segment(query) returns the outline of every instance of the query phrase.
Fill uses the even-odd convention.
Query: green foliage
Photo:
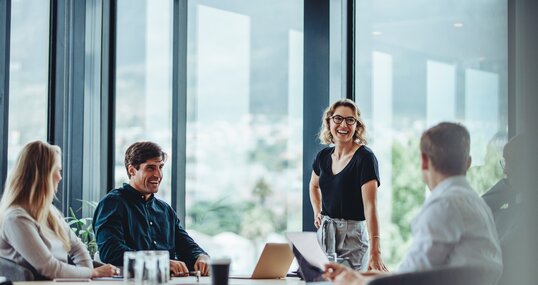
[[[256,143],[256,150],[249,151],[248,155],[251,162],[260,164],[266,167],[269,171],[273,171],[277,172],[282,171],[289,167],[289,161],[282,158],[282,154],[286,152],[287,144],[287,138],[283,137],[284,138],[278,138],[273,141],[268,142],[267,139],[258,139]],[[273,138],[279,134],[273,132],[270,137]]]
[[[272,232],[283,232],[286,228],[286,223],[285,214],[280,215],[274,212],[273,208],[265,205],[266,199],[272,195],[273,191],[268,183],[261,177],[256,183],[252,190],[252,201],[234,201],[226,198],[210,201],[202,201],[195,204],[188,210],[188,217],[192,223],[190,226],[193,229],[206,234],[213,235],[223,232],[233,232],[251,240],[257,240],[262,239]]]
[[[230,232],[239,233],[240,230],[241,216],[243,205],[235,202],[230,202],[225,198],[214,200],[215,201],[202,201],[195,204],[188,210],[188,217],[192,222],[192,228],[200,232],[211,235],[214,235],[221,232]]]
[[[260,178],[257,182],[252,192],[253,195],[258,198],[261,205],[265,205],[266,200],[273,192],[269,185],[267,183],[264,178]]]
[[[412,138],[404,142],[394,142],[392,148],[392,161],[393,173],[392,182],[393,190],[391,220],[392,224],[389,228],[389,233],[390,239],[387,246],[389,250],[386,262],[390,265],[394,265],[401,261],[411,241],[411,224],[412,220],[416,215],[424,202],[426,187],[422,179],[420,167],[419,142],[419,138]],[[498,152],[489,151],[485,159],[484,165],[472,167],[467,173],[467,177],[471,185],[479,194],[483,194],[503,176],[502,170],[499,163],[502,154]]]
[[[502,153],[490,153],[485,159],[484,165],[471,167],[467,173],[467,177],[472,187],[476,190],[479,195],[481,195],[488,191],[495,183],[504,177],[503,171],[501,167],[499,162],[502,157]]]
[[[393,169],[392,182],[393,191],[391,219],[393,226],[390,231],[389,260],[398,261],[402,259],[406,249],[403,245],[408,244],[411,237],[411,232],[410,228],[411,222],[420,209],[425,197],[425,185],[422,180],[422,176],[420,168],[419,145],[418,139],[411,139],[402,143],[398,142],[394,142],[392,146],[392,165]]]
[[[257,206],[253,203],[249,203],[242,216],[241,222],[241,226],[242,224],[240,235],[250,240],[256,240],[265,237],[269,234],[275,231],[275,215],[270,208],[261,207]]]
[[[92,217],[78,218],[72,208],[70,206],[69,210],[70,216],[65,217],[65,219],[71,229],[74,233],[86,246],[92,258],[97,250],[97,246],[92,226]],[[83,203],[89,206],[94,210],[97,206],[97,202],[80,200]]]

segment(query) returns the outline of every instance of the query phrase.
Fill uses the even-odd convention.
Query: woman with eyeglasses
[[[360,116],[360,112],[356,104],[347,98],[335,102],[325,110],[322,119],[322,124],[319,136],[321,144],[329,145],[318,153],[313,163],[313,169],[310,182],[310,198],[314,213],[314,224],[318,231],[318,238],[322,247],[327,254],[345,258],[349,258],[356,270],[369,270],[387,271],[380,255],[380,237],[377,214],[376,194],[380,183],[377,159],[371,149],[366,146],[365,126]]]
[[[61,173],[61,152],[59,147],[40,141],[34,141],[24,146],[6,183],[0,203],[0,256],[37,272],[39,279],[109,277],[120,273],[118,268],[109,264],[94,268],[89,252],[81,241],[74,234],[52,203],[59,183],[62,178]],[[68,255],[72,258],[74,265],[68,264]]]

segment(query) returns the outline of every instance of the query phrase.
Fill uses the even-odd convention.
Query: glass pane
[[[471,133],[471,154],[474,162],[468,173],[469,180],[478,193],[482,194],[503,176],[498,163],[503,145],[506,141],[507,117],[507,0],[471,1],[458,0],[425,2],[418,0],[399,2],[384,0],[379,1],[359,0],[356,7],[356,100],[363,113],[371,145],[379,160],[382,181],[379,193],[379,209],[381,221],[382,249],[384,260],[394,269],[405,253],[410,241],[410,224],[423,202],[426,192],[419,166],[419,141],[421,133],[427,128],[441,121],[457,121],[466,125]]]
[[[116,102],[115,175],[116,187],[128,181],[124,163],[124,155],[128,146],[137,141],[152,141],[158,143],[171,156],[171,111],[172,91],[171,87],[172,61],[172,0],[118,0],[117,39]],[[160,198],[170,203],[171,197],[171,170],[170,157],[164,169],[163,179],[158,194]]]
[[[267,240],[285,242],[283,231],[301,231],[302,216],[302,115],[303,93],[302,89],[303,65],[303,1],[298,0],[230,1],[207,1],[189,1],[188,38],[188,85],[187,138],[186,225],[193,237],[212,255],[228,255],[232,257],[232,272],[247,272],[253,267],[262,247]]]
[[[8,142],[8,171],[11,169],[22,147],[27,143],[34,140],[47,140],[48,77],[49,29],[49,1],[33,0],[18,0],[12,1],[11,12],[10,66],[9,97],[9,119]]]
[[[101,55],[102,21],[102,0],[86,0],[85,37],[85,49],[84,110],[84,136],[83,169],[83,199],[86,201],[99,201],[102,193],[109,189],[102,189],[102,162],[107,160],[102,158],[104,153],[101,147],[101,126],[100,122],[102,106],[101,105],[101,63],[102,59]],[[83,202],[83,217],[93,216],[94,208]]]

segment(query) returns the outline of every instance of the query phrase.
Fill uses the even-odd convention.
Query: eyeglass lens
[[[335,115],[337,116],[333,116],[332,118],[335,124],[340,124],[345,120],[347,125],[352,125],[356,123],[356,119],[353,117],[347,117],[345,118],[341,116]]]

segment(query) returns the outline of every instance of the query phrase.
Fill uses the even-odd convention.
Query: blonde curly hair
[[[330,131],[330,120],[334,113],[337,108],[342,106],[350,108],[354,112],[354,116],[357,121],[357,125],[355,131],[353,135],[353,140],[359,143],[363,144],[367,144],[367,141],[365,135],[366,130],[365,125],[361,117],[361,114],[359,109],[355,102],[349,99],[341,99],[331,104],[324,112],[322,119],[322,125],[319,134],[319,139],[322,144],[328,145],[334,143],[334,139]]]

